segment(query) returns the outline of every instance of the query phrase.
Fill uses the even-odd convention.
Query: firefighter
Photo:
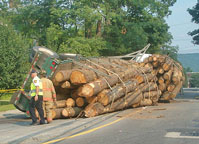
[[[55,89],[51,80],[47,78],[46,77],[46,71],[42,70],[41,69],[40,75],[42,83],[43,89],[43,107],[46,113],[47,124],[48,123],[52,122],[52,111],[54,103],[56,106],[56,94]]]
[[[36,108],[39,114],[40,118],[40,123],[38,124],[45,124],[44,113],[42,105],[43,103],[43,96],[42,83],[40,79],[37,75],[37,72],[34,70],[32,70],[31,74],[32,80],[33,78],[31,85],[31,98],[29,108],[30,113],[32,120],[31,126],[32,125],[36,125],[37,123],[37,119],[35,113],[35,108]]]

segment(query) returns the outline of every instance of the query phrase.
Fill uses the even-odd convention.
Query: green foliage
[[[193,87],[199,87],[199,74],[192,74],[190,82],[190,86]]]
[[[104,49],[106,46],[106,42],[99,38],[93,38],[89,39],[82,37],[77,37],[75,38],[69,38],[66,42],[62,44],[60,48],[60,52],[65,53],[73,53],[80,54],[84,56],[99,56],[99,51]]]
[[[3,21],[3,19],[1,19],[0,30],[0,56],[1,54],[0,61],[0,88],[3,89],[13,89],[19,87],[24,79],[24,74],[27,70],[27,65],[28,67],[27,60],[28,52],[27,45],[20,34],[15,32],[11,26]]]
[[[60,1],[52,0],[33,0],[29,1],[23,1],[22,7],[18,7],[13,15],[12,21],[18,31],[22,32],[22,34],[32,39],[36,39],[39,45],[44,45],[57,52],[63,52],[63,50],[69,51],[69,46],[65,45],[72,42],[73,52],[77,52],[77,49],[86,55],[88,55],[89,49],[87,45],[81,47],[74,50],[74,47],[79,47],[80,46],[79,42],[84,39],[88,41],[88,45],[95,44],[92,40],[104,42],[102,44],[107,46],[103,51],[100,45],[92,54],[99,55],[119,55],[124,54],[138,50],[144,47],[146,44],[151,43],[151,46],[149,50],[150,53],[161,51],[161,47],[168,43],[172,38],[168,31],[168,26],[165,21],[164,18],[172,12],[168,8],[173,5],[176,0],[158,0],[160,1],[152,0],[111,0],[107,1],[97,0],[76,0],[72,1],[66,0],[58,0]]]
[[[199,18],[198,20],[199,16],[199,2],[198,0],[196,4],[192,9],[188,9],[189,14],[192,16],[192,22],[197,23],[195,24],[199,24]],[[193,37],[193,43],[199,45],[199,29],[197,29],[193,30],[194,31],[187,33]]]
[[[177,61],[178,61],[178,54],[177,53],[179,48],[177,47],[179,46],[174,46],[164,45],[162,48],[161,54],[167,55],[173,59]]]

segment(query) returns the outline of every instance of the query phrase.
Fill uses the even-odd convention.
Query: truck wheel
[[[29,61],[32,62],[32,60],[33,60],[36,53],[37,52],[39,51],[53,58],[59,58],[59,55],[55,52],[47,48],[39,46],[35,46],[34,48],[33,46],[30,56]]]
[[[65,60],[69,58],[78,58],[82,56],[80,54],[76,54],[66,53],[61,53],[60,55],[59,53],[59,57],[61,60]]]

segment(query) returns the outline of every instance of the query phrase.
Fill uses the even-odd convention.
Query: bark
[[[80,69],[76,69],[78,70],[73,70],[71,74],[70,79],[71,83],[75,85],[85,84],[92,81],[97,79],[97,75],[92,70]]]
[[[68,81],[70,78],[71,72],[73,71],[69,70],[62,70],[58,72],[57,72],[55,76],[55,80],[58,82]]]
[[[181,80],[178,84],[177,86],[176,84],[176,86],[172,92],[171,96],[170,94],[170,99],[171,99],[175,98],[178,93],[180,90],[182,86],[183,82]]]
[[[166,89],[166,87],[165,83],[161,83],[163,84],[159,84],[158,89],[159,87],[159,91],[160,89],[163,93]]]
[[[106,89],[99,93],[98,96],[98,101],[104,105],[105,106],[112,102],[113,100],[113,102],[120,98],[126,94],[132,91],[138,86],[138,82],[135,80],[130,80],[126,82],[125,81],[125,86],[124,86],[121,84],[116,86],[111,89],[113,90],[109,89]]]
[[[164,73],[163,77],[165,80],[169,80],[170,81],[172,76],[173,70],[173,69],[170,65],[170,70],[168,72]]]
[[[160,84],[163,84],[165,80],[164,79],[161,75],[158,80],[159,85]]]
[[[142,101],[141,99],[139,106],[151,106],[152,104],[152,100],[150,99],[143,99]]]
[[[90,97],[97,94],[104,89],[108,88],[110,84],[110,86],[112,86],[121,81],[119,79],[115,74],[111,74],[110,77],[105,78],[101,78],[87,84],[83,86],[78,89],[78,95],[81,96],[86,97]],[[133,68],[129,69],[127,69],[127,70],[118,74],[120,78],[124,81],[127,79],[134,77],[136,74],[137,76],[138,71],[137,71]],[[148,69],[143,69],[144,72],[148,71]],[[108,81],[109,85],[107,83]]]
[[[145,92],[143,93],[143,97],[146,98],[159,97],[161,95],[161,91],[159,90],[157,91],[153,91]]]
[[[62,108],[66,107],[66,100],[59,100],[61,101],[56,101],[57,105],[56,108]]]
[[[167,57],[164,64],[163,63],[163,67],[164,71],[168,71],[170,68],[173,62],[173,60],[172,59]]]
[[[62,110],[65,108],[55,108],[57,109],[53,109],[52,112],[52,119],[54,119],[63,118],[62,114]]]
[[[81,108],[77,107],[67,107],[69,108],[64,108],[62,111],[62,116],[65,118],[71,117],[75,117],[79,115],[82,110]]]

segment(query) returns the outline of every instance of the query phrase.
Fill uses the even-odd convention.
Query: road
[[[42,143],[71,144],[89,144],[87,143],[104,144],[157,144],[194,144],[199,143],[199,101],[190,99],[189,100],[177,99],[171,103],[161,104],[157,106],[152,106],[141,108],[131,109],[103,115],[92,118],[68,119],[54,120],[52,124],[33,126],[28,126],[32,121],[22,113],[16,110],[0,113],[0,144],[26,144],[31,143],[38,144]]]

